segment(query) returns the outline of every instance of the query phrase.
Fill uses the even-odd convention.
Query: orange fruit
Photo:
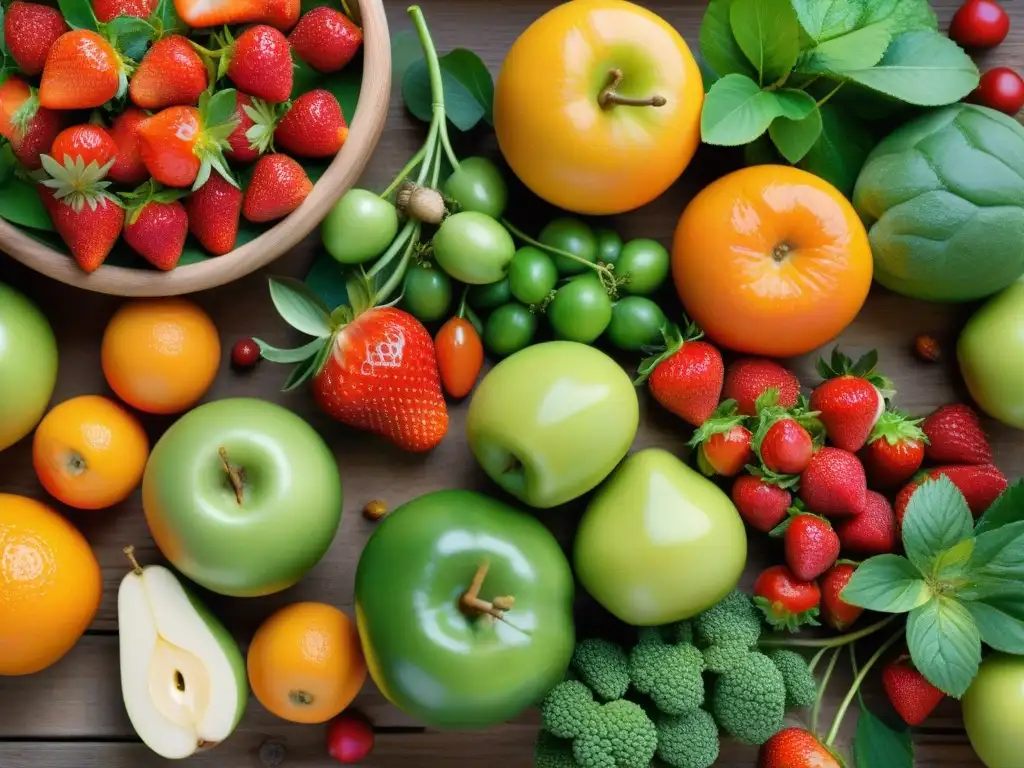
[[[248,650],[247,667],[250,685],[255,696],[270,712],[286,720],[299,723],[323,723],[333,718],[348,706],[365,683],[367,669],[355,623],[337,608],[321,603],[303,602],[284,607],[268,618],[258,629]]]
[[[123,407],[106,398],[92,395],[77,397],[59,404],[46,415],[37,427],[33,441],[33,463],[39,479],[48,492],[58,500],[75,508],[93,510],[106,508],[122,501],[140,484],[149,454],[148,438],[138,420]]]
[[[675,233],[672,256],[672,274],[679,295],[690,317],[702,328],[710,341],[737,351],[774,357],[790,357],[807,353],[836,338],[854,319],[865,302],[871,285],[873,266],[868,236],[852,205],[835,187],[818,177],[794,167],[765,165],[746,168],[722,177],[697,194],[683,212]]]
[[[29,498],[0,493],[0,675],[26,675],[40,671],[59,661],[75,644],[95,617],[102,595],[102,579],[99,565],[85,538],[69,521],[48,506]]]
[[[125,304],[115,313],[104,333],[101,354],[102,367],[108,384],[123,401],[141,411],[157,414],[171,414],[183,412],[196,404],[211,386],[219,367],[221,350],[217,331],[209,315],[193,302],[181,298],[140,299]]]

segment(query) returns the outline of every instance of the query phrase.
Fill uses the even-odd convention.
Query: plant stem
[[[401,250],[412,235],[417,223],[414,219],[409,219],[389,247],[373,266],[367,273],[367,278],[373,278],[385,268]]]
[[[818,108],[819,108],[829,101],[844,85],[844,82],[840,82],[840,83],[820,100],[817,103]]]
[[[829,748],[834,742],[837,736],[843,719],[852,701],[871,668],[898,640],[904,636],[904,630],[902,628],[891,636],[870,658],[856,676],[851,687],[839,708],[829,733],[825,740],[824,745]]]
[[[422,186],[426,184],[428,176],[436,160],[440,125],[438,113],[435,112],[431,122],[424,148],[424,160],[420,167],[420,169],[417,179],[417,183]],[[441,114],[441,120],[445,119]]]
[[[821,648],[812,658],[808,665],[808,669],[812,674],[823,657],[829,649],[827,648]]]
[[[614,275],[611,267],[605,265],[592,262],[569,252],[546,245],[527,235],[514,225],[506,218],[502,218],[501,223],[513,236],[527,244],[553,255],[557,255],[581,264],[596,272],[606,291],[613,297],[617,294],[617,287],[623,281]]]
[[[385,302],[401,283],[412,259],[412,255],[418,243],[421,225],[420,221],[415,221],[412,234],[399,263],[384,285],[379,290],[374,298],[375,305]]]
[[[820,714],[821,705],[829,682],[841,653],[841,648],[837,647],[832,650],[832,655],[823,675],[818,689],[818,693],[811,713],[810,728],[812,733],[816,733]]]
[[[449,162],[452,166],[453,170],[457,170],[460,166],[460,162],[453,149],[451,143],[446,122],[442,125],[441,136],[441,143]]]
[[[415,168],[424,160],[426,152],[426,147],[422,146],[395,178],[384,192],[379,196],[382,198],[388,198]]]
[[[781,638],[775,639],[769,638],[761,641],[759,645],[766,647],[784,647],[794,648],[798,647],[809,648],[831,648],[843,646],[864,638],[883,628],[895,620],[898,615],[894,614],[884,619],[859,631],[835,637],[810,640],[789,639]]]
[[[464,318],[466,314],[468,293],[470,287],[467,283],[463,288],[456,316],[458,318]]]

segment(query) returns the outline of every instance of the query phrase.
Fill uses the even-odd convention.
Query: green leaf
[[[979,630],[968,610],[953,598],[937,597],[910,612],[907,623],[907,642],[914,665],[931,683],[948,695],[958,699],[964,694],[977,673],[981,658],[981,642]]]
[[[307,63],[299,57],[295,50],[292,48],[291,53],[293,64],[293,85],[290,97],[294,99],[315,87],[321,75]]]
[[[964,599],[981,599],[993,594],[1024,593],[1024,520],[983,533],[973,538],[974,546],[968,566],[969,585],[961,592]]]
[[[902,538],[907,558],[921,573],[929,573],[939,555],[972,535],[974,522],[966,500],[957,487],[945,475],[921,485],[913,494],[905,512],[902,528]]]
[[[889,768],[914,768],[914,747],[911,732],[905,727],[891,727],[871,712],[861,701],[853,747],[856,768],[878,768],[882,766]]]
[[[237,103],[237,91],[229,88],[217,92],[207,99],[204,111],[207,126],[215,126],[227,123],[234,115]],[[201,109],[203,104],[201,98]]]
[[[843,35],[856,29],[863,10],[861,4],[856,0],[792,0],[792,4],[801,27],[812,40],[819,43]]]
[[[58,0],[58,6],[65,19],[66,23],[73,29],[98,30],[99,24],[94,14],[90,0]]]
[[[465,48],[456,48],[438,59],[443,72],[451,75],[477,102],[484,109],[483,120],[489,124],[493,124],[494,81],[490,72],[485,64],[477,54]]]
[[[4,4],[0,4],[0,53],[4,57],[9,56],[9,50],[6,44],[4,29],[4,20],[6,12],[6,8]]]
[[[938,26],[937,17],[928,0],[861,0],[865,6],[859,22],[862,27],[886,20],[890,25],[893,36],[920,29],[937,30]]]
[[[779,116],[792,120],[801,120],[817,110],[817,104],[814,98],[803,90],[784,88],[773,92],[779,106]]]
[[[316,356],[327,342],[324,338],[317,338],[300,347],[291,349],[285,349],[274,347],[259,339],[253,339],[259,347],[263,357],[271,362],[280,363],[297,363],[312,359]]]
[[[701,122],[702,140],[709,145],[736,146],[751,142],[764,133],[772,122],[781,112],[780,104],[773,93],[761,90],[757,83],[744,75],[730,74],[717,81],[707,95],[702,109]]]
[[[789,73],[795,64],[799,55],[799,26],[796,14],[789,0],[733,0],[730,10],[730,24],[735,41],[759,74],[761,85],[768,85]]]
[[[795,120],[782,116],[773,121],[769,129],[770,138],[780,152],[790,163],[795,164],[802,160],[816,143],[822,132],[822,120],[820,111],[816,107],[807,116],[799,120]]]
[[[982,641],[987,645],[997,650],[1017,655],[1024,655],[1024,595],[1020,595],[1015,598],[993,598],[984,601],[966,602],[965,606],[978,628]]]
[[[796,67],[799,73],[815,74],[835,72],[872,67],[882,59],[891,41],[891,33],[888,22],[883,21],[861,28],[842,36],[825,41],[803,54]]]
[[[2,187],[12,180],[19,164],[11,146],[9,143],[4,142],[0,144],[0,187]],[[2,23],[0,23],[0,29],[2,29]]]
[[[489,72],[477,55],[464,49],[457,49],[440,58],[442,83],[447,119],[463,133],[470,130],[482,120],[490,123],[493,98],[493,81]],[[428,69],[424,59],[420,59],[409,65],[402,79],[403,98],[409,111],[419,120],[427,123],[432,119],[433,103]]]
[[[4,219],[18,225],[37,230],[54,231],[53,223],[38,194],[31,184],[11,175],[6,182],[0,186],[0,210]]]
[[[291,278],[270,278],[271,297],[276,309],[284,320],[294,328],[308,335],[318,337],[327,337],[331,335],[329,320],[330,311],[325,303],[303,283]]]
[[[980,73],[971,58],[950,39],[933,31],[921,30],[903,34],[894,40],[877,66],[844,70],[836,74],[879,92],[917,106],[941,106],[961,100],[977,87]]]
[[[188,27],[183,22],[178,15],[174,4],[174,0],[159,0],[154,11],[149,19],[150,23],[155,27],[157,38],[178,32],[187,31]]]
[[[860,565],[841,594],[843,600],[854,605],[881,612],[902,613],[913,610],[929,601],[931,594],[919,571],[905,558],[891,553],[870,558]]]
[[[115,42],[118,49],[122,54],[135,61],[140,61],[145,54],[149,43],[156,35],[156,31],[150,23],[143,19],[131,16],[118,16],[103,27],[104,29]]]
[[[995,501],[984,513],[975,527],[975,535],[994,530],[1008,524],[1024,520],[1024,477],[1012,483]]]
[[[757,76],[733,35],[730,20],[730,11],[733,0],[711,0],[703,16],[699,34],[699,44],[702,59],[713,72],[717,79],[729,74],[742,74],[752,78]]]
[[[326,306],[334,308],[348,304],[347,285],[347,276],[345,268],[323,249],[314,260],[313,264],[304,282],[309,288],[323,300]]]
[[[418,36],[414,30],[404,29],[393,34],[391,39],[392,61],[392,82],[401,83],[407,69],[417,60],[422,60],[424,56]]]
[[[875,143],[874,137],[854,114],[840,110],[831,103],[821,105],[822,130],[818,140],[800,163],[799,167],[821,177],[835,186],[847,197],[852,197],[854,186],[867,157]]]

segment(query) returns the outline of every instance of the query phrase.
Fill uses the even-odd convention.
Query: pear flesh
[[[224,626],[200,603],[187,593],[175,575],[160,565],[131,571],[119,586],[118,609],[122,695],[129,718],[142,741],[157,754],[168,759],[182,759],[222,741],[231,734],[241,718],[248,696],[244,660],[238,647]]]

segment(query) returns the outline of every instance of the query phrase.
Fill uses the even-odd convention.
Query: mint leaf
[[[929,601],[931,594],[919,571],[905,558],[891,553],[870,558],[859,566],[840,596],[845,602],[871,610],[892,613],[903,613],[913,610]]]
[[[84,29],[96,31],[99,25],[94,13],[90,0],[58,0],[58,6],[68,25],[73,29]]]
[[[977,600],[996,594],[1024,594],[1024,527],[1024,521],[1010,524],[982,534],[973,539],[973,548],[967,570],[970,582],[960,593],[962,599]]]
[[[738,45],[759,75],[761,85],[771,84],[791,71],[799,55],[799,26],[796,13],[788,0],[733,0],[730,10],[730,23],[733,35]]]
[[[814,98],[806,92],[795,89],[784,88],[773,92],[779,106],[779,116],[794,120],[801,120],[817,110],[817,104]]]
[[[326,304],[303,283],[292,278],[270,278],[270,294],[275,307],[283,319],[294,328],[308,335],[320,338],[331,336],[329,318],[330,312]]]
[[[973,531],[973,518],[963,495],[947,477],[941,476],[937,479],[927,481],[914,492],[907,507],[902,528],[902,537],[907,558],[922,573],[930,572],[937,557],[943,552],[950,549],[960,542],[970,537]]]
[[[819,43],[845,34],[856,29],[863,10],[858,0],[791,0],[800,25],[812,40]]]
[[[779,151],[790,163],[795,164],[801,161],[816,143],[822,132],[822,120],[820,111],[816,107],[805,117],[798,120],[793,120],[786,117],[779,117],[771,125],[769,129],[770,138]]]
[[[882,59],[891,41],[891,32],[887,22],[878,22],[833,39],[821,43],[804,54],[796,66],[798,72],[810,74],[826,73],[872,67]]]
[[[711,0],[703,16],[699,34],[699,45],[702,59],[718,78],[731,74],[741,74],[753,77],[757,75],[746,58],[733,36],[730,20],[730,11],[733,0]]]
[[[983,643],[997,650],[1017,655],[1024,654],[1024,594],[1015,597],[995,598],[979,602],[967,602],[965,606],[978,628]]]
[[[893,728],[872,713],[861,701],[853,747],[856,768],[877,768],[884,765],[888,768],[914,768],[914,747],[910,731],[905,727]]]
[[[705,143],[724,146],[734,146],[749,143],[764,133],[772,122],[780,113],[780,105],[774,94],[763,90],[751,78],[738,74],[730,74],[717,81],[709,91],[702,109],[701,122],[702,139]]]
[[[859,118],[854,114],[843,111],[830,102],[819,107],[822,120],[822,130],[818,140],[798,166],[821,177],[832,184],[848,197],[852,197],[854,186],[868,155],[874,146],[875,140]]]
[[[1005,525],[1024,520],[1024,479],[1018,479],[1007,488],[985,512],[979,520],[975,528],[975,535],[997,529]]]
[[[483,120],[489,124],[493,124],[493,113],[494,83],[491,73],[480,57],[472,51],[464,48],[456,48],[438,59],[443,72],[453,77],[477,103],[483,111]]]
[[[859,21],[862,27],[882,21],[888,21],[893,35],[921,29],[937,30],[938,26],[937,17],[928,0],[862,0],[864,9]]]
[[[964,694],[977,673],[981,658],[981,642],[979,629],[968,610],[953,598],[940,596],[911,611],[907,623],[907,642],[913,662],[926,679],[949,696],[959,698]]]

